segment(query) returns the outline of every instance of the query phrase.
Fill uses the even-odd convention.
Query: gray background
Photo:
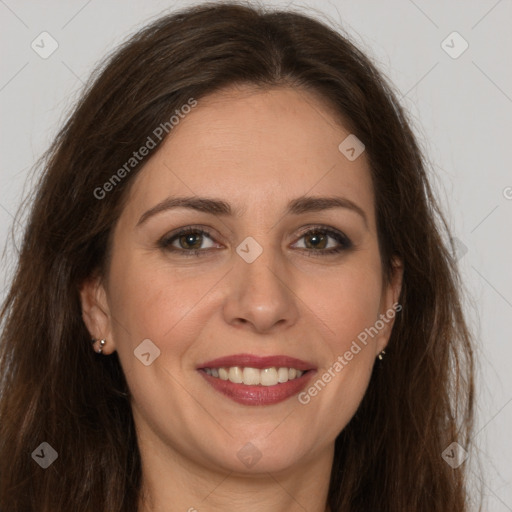
[[[509,438],[512,421],[512,330],[509,320],[512,316],[512,275],[510,271],[512,219],[511,125],[512,115],[512,4],[511,0],[453,1],[394,0],[389,2],[324,0],[310,2],[264,2],[275,6],[308,6],[305,10],[346,31],[394,84],[412,118],[414,127],[433,169],[432,180],[458,243],[458,255],[462,276],[467,288],[466,304],[468,320],[478,339],[478,419],[473,441],[482,462],[487,510],[493,512],[512,511],[512,443]],[[30,188],[29,172],[57,132],[95,64],[131,33],[165,11],[197,2],[91,0],[45,1],[0,0],[1,51],[0,102],[1,115],[0,238],[6,247],[0,275],[0,291],[3,296],[16,251],[14,243],[6,242],[13,224],[20,233],[24,217],[14,220],[23,193]],[[31,48],[31,43],[42,45],[39,35],[46,30],[58,43],[58,49],[45,60]],[[476,484],[480,485],[475,456],[465,462],[471,465]],[[453,58],[464,46],[463,40],[452,36],[442,43],[455,30],[470,46],[459,56]]]

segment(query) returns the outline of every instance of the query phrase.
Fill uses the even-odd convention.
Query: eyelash
[[[308,235],[320,233],[328,236],[332,238],[340,244],[338,247],[327,249],[318,250],[312,249],[299,249],[303,251],[309,252],[311,256],[319,257],[337,254],[345,250],[352,248],[353,244],[349,238],[342,233],[325,226],[319,225],[311,228],[307,231],[301,234],[300,239]],[[167,235],[158,241],[158,246],[163,249],[170,252],[179,253],[186,257],[201,256],[205,256],[210,251],[207,249],[197,249],[189,250],[172,247],[171,244],[177,239],[182,236],[190,234],[195,234],[204,235],[213,240],[213,238],[209,232],[199,227],[189,226],[169,235]]]

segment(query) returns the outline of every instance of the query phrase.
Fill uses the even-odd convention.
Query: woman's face
[[[114,232],[110,271],[106,282],[89,282],[82,290],[84,318],[92,334],[109,340],[103,354],[117,350],[132,396],[132,406],[141,444],[158,453],[207,467],[233,472],[265,472],[296,468],[332,453],[334,440],[353,416],[365,393],[375,359],[388,341],[401,282],[401,269],[396,270],[394,283],[383,285],[371,179],[365,152],[350,139],[338,147],[351,133],[340,126],[325,105],[307,92],[282,87],[264,91],[244,87],[228,89],[203,99],[180,121],[158,151],[151,155],[135,181]],[[338,200],[338,206],[319,199]]]

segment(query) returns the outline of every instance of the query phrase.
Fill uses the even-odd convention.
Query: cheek
[[[197,305],[207,289],[207,285],[200,278],[189,275],[180,275],[179,271],[171,270],[169,266],[163,266],[162,262],[155,262],[148,258],[145,262],[142,256],[138,258],[126,259],[117,264],[117,272],[113,273],[111,277],[112,287],[115,291],[112,306],[113,312],[126,327],[123,337],[127,334],[134,339],[152,337],[156,340],[163,340],[176,325]]]
[[[114,332],[117,350],[126,374],[136,376],[140,364],[134,356],[134,350],[144,339],[150,339],[160,350],[160,363],[177,372],[184,363],[185,355],[195,341],[202,339],[205,327],[220,306],[217,300],[212,302],[211,293],[215,294],[215,289],[226,270],[212,269],[207,272],[198,272],[195,268],[178,269],[161,260],[155,261],[142,254],[125,258],[119,263],[111,277],[112,288],[115,292],[112,299],[111,309],[114,319]]]
[[[325,326],[323,330],[333,352],[338,354],[347,350],[353,340],[366,328],[374,324],[379,314],[382,289],[379,268],[374,265],[348,265],[326,278],[305,285],[304,294],[308,306]]]
[[[368,386],[375,359],[372,337],[367,334],[369,328],[374,325],[379,316],[381,293],[380,261],[376,258],[366,259],[362,257],[339,269],[336,274],[321,282],[321,286],[311,286],[304,290],[308,305],[313,312],[321,329],[326,358],[311,386],[306,391],[302,403],[310,402],[323,429],[335,436],[350,420],[360,403]]]

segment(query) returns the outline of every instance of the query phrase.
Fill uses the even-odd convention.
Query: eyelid
[[[327,256],[330,254],[340,253],[353,247],[353,243],[349,237],[343,232],[336,228],[330,226],[319,224],[313,224],[300,228],[296,243],[307,234],[317,231],[322,232],[337,242],[337,247],[326,249],[319,249],[297,248],[301,251],[304,251],[315,256]],[[185,256],[202,255],[208,254],[214,248],[200,249],[192,249],[188,250],[173,247],[171,244],[178,238],[189,233],[197,233],[207,237],[214,243],[220,244],[212,233],[213,229],[202,225],[189,225],[177,229],[163,236],[158,242],[158,246],[167,251],[176,253],[180,253]]]
[[[173,252],[172,250],[175,249],[175,252],[190,253],[197,251],[203,253],[207,251],[206,249],[194,250],[189,250],[174,248],[170,244],[180,237],[189,233],[198,233],[207,237],[215,243],[220,244],[212,233],[212,229],[208,227],[200,225],[188,225],[190,226],[185,226],[172,231],[166,234],[157,241],[158,246]]]
[[[318,224],[305,226],[300,232],[298,240],[302,239],[305,235],[316,232],[316,231],[325,233],[329,237],[334,239],[338,244],[335,248],[317,250],[300,248],[302,250],[318,256],[342,252],[345,250],[351,249],[354,245],[351,239],[341,230],[326,225]]]

